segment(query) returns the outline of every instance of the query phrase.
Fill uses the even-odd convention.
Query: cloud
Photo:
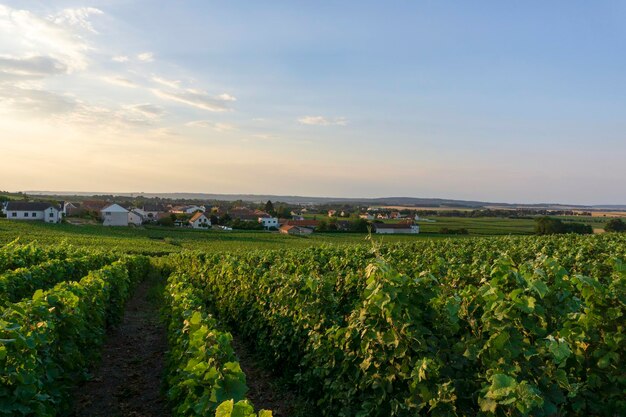
[[[232,102],[236,101],[236,98],[226,93],[225,93],[218,95],[218,98],[224,101],[232,101]]]
[[[15,55],[21,55],[28,51],[29,56],[42,56],[49,57],[64,64],[67,68],[68,73],[85,69],[88,65],[88,60],[86,54],[92,48],[85,39],[77,28],[84,28],[88,22],[88,17],[94,13],[93,11],[74,14],[61,12],[59,15],[46,17],[39,16],[26,10],[20,10],[0,5],[0,48],[7,53]]]
[[[347,124],[347,120],[343,117],[329,119],[322,116],[304,116],[298,119],[299,124],[321,126],[332,126],[330,125],[339,126],[344,126]]]
[[[120,63],[124,63],[129,61],[129,57],[124,55],[118,55],[120,56],[116,56],[112,57],[112,61]]]
[[[89,7],[83,7],[85,8],[65,9],[58,13],[49,17],[49,20],[60,26],[71,25],[93,33],[97,33],[89,19],[90,15],[103,15],[102,11],[98,9]]]
[[[144,52],[137,55],[137,59],[143,62],[153,62],[154,60],[154,54],[151,52]]]
[[[176,91],[166,91],[158,89],[152,89],[153,94],[163,99],[170,100],[185,104],[197,108],[213,112],[222,112],[231,111],[232,109],[228,107],[227,102],[233,101],[236,99],[230,95],[226,101],[222,95],[215,97],[209,95],[202,91],[191,89]]]
[[[210,121],[206,120],[201,120],[199,121],[194,121],[186,123],[186,126],[193,127],[206,128],[210,128],[216,131],[221,132],[236,130],[236,126],[231,124],[215,122]]]
[[[153,76],[152,79],[153,81],[162,85],[165,86],[176,89],[180,87],[180,81],[176,80],[169,80],[161,77],[155,76]]]
[[[108,76],[101,78],[105,81],[111,84],[112,84],[129,88],[135,88],[139,87],[139,85],[133,81],[128,79],[121,76]]]
[[[69,70],[65,64],[54,58],[46,56],[30,56],[24,57],[0,56],[0,83],[4,80],[20,80],[37,79],[65,73]]]
[[[160,117],[165,114],[165,110],[161,107],[153,104],[141,104],[135,105],[125,106],[125,109],[142,115],[149,118],[156,118]]]
[[[0,85],[0,102],[8,108],[42,117],[48,117],[71,112],[78,108],[78,102],[73,97],[39,89],[22,88],[9,85]]]

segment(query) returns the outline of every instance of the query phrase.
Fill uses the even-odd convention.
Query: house
[[[161,214],[166,212],[165,206],[161,204],[146,204],[142,207],[142,211],[145,213],[146,221],[154,221],[158,220]]]
[[[188,205],[186,206],[176,206],[171,208],[170,212],[178,214],[193,214],[198,211],[205,212],[205,207],[203,206],[192,205]]]
[[[268,216],[262,216],[258,218],[258,222],[262,224],[265,229],[267,230],[272,228],[277,229],[279,226],[278,218],[267,215]]]
[[[43,202],[21,202],[9,201],[4,209],[8,219],[13,220],[19,220],[42,221],[49,223],[57,223],[61,222],[63,216],[61,207],[55,204]]]
[[[402,223],[374,223],[373,226],[375,233],[380,234],[419,234],[419,225],[416,225],[406,222]]]
[[[71,216],[78,215],[82,212],[81,205],[80,203],[72,202],[65,202],[64,207],[64,212],[66,216]]]
[[[128,212],[128,220],[129,224],[132,224],[137,226],[141,226],[145,220],[146,218],[143,211],[139,209],[133,209]]]
[[[295,226],[308,228],[312,230],[316,229],[319,225],[319,221],[315,220],[281,220],[281,225],[286,226]]]
[[[327,212],[328,217],[332,217],[336,216],[337,212],[337,210],[328,210],[328,214]]]
[[[359,218],[367,220],[374,220],[374,216],[372,214],[368,213],[364,213],[359,215]]]
[[[101,209],[101,215],[103,219],[103,226],[129,226],[129,215],[130,211],[121,206],[117,204],[111,204]]]
[[[284,234],[295,235],[306,235],[311,234],[314,230],[304,227],[285,225],[284,225],[279,228],[280,233]]]
[[[189,221],[190,226],[195,229],[203,229],[208,230],[211,226],[211,222],[210,217],[203,212],[198,211],[193,215]]]

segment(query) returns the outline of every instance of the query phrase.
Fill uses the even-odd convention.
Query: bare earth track
[[[132,298],[128,301],[123,321],[120,326],[110,331],[103,349],[102,360],[92,379],[77,389],[73,417],[123,417],[166,417],[170,415],[167,404],[161,392],[161,386],[164,369],[164,354],[167,349],[167,344],[165,330],[160,322],[157,306],[149,298],[149,291],[152,283],[146,280],[137,287]]]

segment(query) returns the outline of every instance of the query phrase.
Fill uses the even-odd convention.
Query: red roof
[[[202,212],[196,212],[191,218],[189,221],[192,222],[196,221],[198,219],[203,216],[204,216],[204,213]]]
[[[315,220],[288,220],[283,224],[286,225],[292,226],[311,227],[316,227],[319,225],[319,221]]]

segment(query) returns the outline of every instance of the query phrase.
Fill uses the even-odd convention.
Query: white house
[[[408,223],[376,223],[372,226],[374,226],[375,233],[380,234],[419,234],[419,225],[416,225]]]
[[[5,211],[8,220],[18,220],[43,221],[49,223],[59,223],[62,219],[63,215],[60,207],[54,204],[42,202],[17,202],[11,201],[6,204]]]
[[[197,212],[190,218],[189,223],[193,229],[203,229],[208,230],[211,226],[211,221],[209,217],[202,212]]]
[[[126,209],[117,204],[112,204],[103,208],[101,211],[102,218],[104,219],[103,224],[105,226],[128,226],[129,222],[129,210]]]
[[[374,215],[369,213],[359,214],[359,218],[367,220],[374,220]]]
[[[172,213],[183,214],[192,214],[199,211],[201,212],[205,212],[206,211],[206,207],[204,206],[190,205],[186,206],[177,206],[172,208],[171,211]]]
[[[141,226],[146,218],[141,210],[137,209],[133,209],[128,212],[128,223],[131,224],[138,226]]]
[[[262,224],[265,229],[275,228],[278,229],[279,225],[279,221],[277,217],[265,216],[263,216],[258,218],[258,222]]]

